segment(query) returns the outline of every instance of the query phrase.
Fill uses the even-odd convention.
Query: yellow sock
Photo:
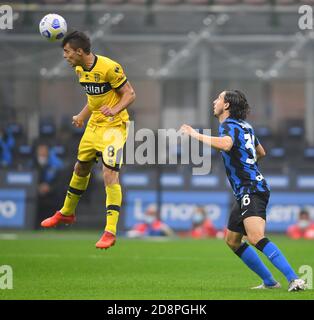
[[[82,195],[87,188],[90,177],[90,173],[87,177],[82,177],[78,176],[74,171],[70,183],[69,188],[67,192],[63,207],[60,210],[63,215],[71,215],[75,213],[75,210],[80,199]]]
[[[120,184],[115,184],[107,186],[106,187],[106,204],[107,214],[106,216],[107,220],[105,230],[115,235],[116,233],[117,226],[122,199],[122,195],[121,188]]]

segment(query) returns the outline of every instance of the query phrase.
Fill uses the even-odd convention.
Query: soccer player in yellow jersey
[[[122,161],[122,152],[127,136],[127,130],[129,117],[126,109],[135,99],[135,92],[126,77],[121,66],[116,62],[104,56],[96,55],[91,52],[90,39],[82,32],[74,31],[64,38],[62,44],[64,52],[64,57],[72,67],[74,67],[80,83],[85,89],[87,96],[87,103],[80,113],[74,116],[72,123],[77,127],[83,127],[85,121],[89,118],[86,128],[79,145],[77,160],[64,203],[63,207],[52,216],[42,221],[41,226],[48,228],[53,227],[61,223],[68,224],[75,222],[75,210],[79,201],[89,182],[91,169],[98,156],[102,156],[103,168],[103,174],[106,191],[106,202],[107,220],[104,233],[101,238],[96,244],[96,248],[108,248],[115,244],[116,238],[116,230],[122,199],[121,187],[119,183],[119,171]]]

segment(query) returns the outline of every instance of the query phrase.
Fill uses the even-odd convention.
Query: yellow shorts
[[[83,162],[97,161],[98,156],[101,156],[104,165],[112,170],[119,171],[122,164],[123,156],[123,148],[127,138],[128,132],[128,122],[125,122],[120,125],[111,127],[100,126],[96,126],[92,124],[88,124],[82,137],[79,145],[78,152],[78,161]]]

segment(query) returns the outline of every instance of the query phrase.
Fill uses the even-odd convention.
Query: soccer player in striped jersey
[[[244,94],[237,90],[230,90],[221,92],[213,104],[214,115],[220,123],[219,130],[219,137],[207,136],[199,133],[187,124],[181,127],[182,132],[204,143],[221,151],[227,175],[235,197],[235,201],[230,214],[226,237],[226,243],[243,262],[262,279],[263,283],[253,289],[273,289],[282,287],[274,278],[269,270],[252,247],[253,245],[264,254],[276,268],[282,272],[288,281],[288,291],[305,290],[305,281],[299,278],[277,246],[265,236],[266,210],[270,194],[270,189],[265,179],[259,170],[257,161],[267,154],[257,138],[251,125],[245,121],[250,108]],[[246,235],[251,246],[246,242],[242,242],[242,237]]]
[[[85,90],[87,97],[87,102],[81,112],[73,117],[73,124],[77,127],[84,127],[84,122],[88,120],[85,130],[79,145],[77,159],[74,170],[64,202],[63,207],[52,216],[42,221],[41,226],[47,228],[53,227],[61,223],[68,224],[75,222],[75,210],[82,195],[87,188],[90,178],[91,168],[99,156],[102,158],[104,183],[106,191],[106,207],[107,217],[104,233],[96,244],[96,248],[106,249],[115,244],[117,227],[122,199],[121,187],[119,181],[119,171],[122,164],[122,150],[127,138],[129,118],[127,108],[135,99],[135,93],[123,70],[121,65],[107,57],[94,54],[91,50],[90,40],[83,32],[75,31],[66,35],[62,43],[65,59],[75,69],[78,80]]]

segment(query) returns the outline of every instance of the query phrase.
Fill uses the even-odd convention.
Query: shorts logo
[[[242,217],[248,210],[247,208],[245,211],[241,213]]]

